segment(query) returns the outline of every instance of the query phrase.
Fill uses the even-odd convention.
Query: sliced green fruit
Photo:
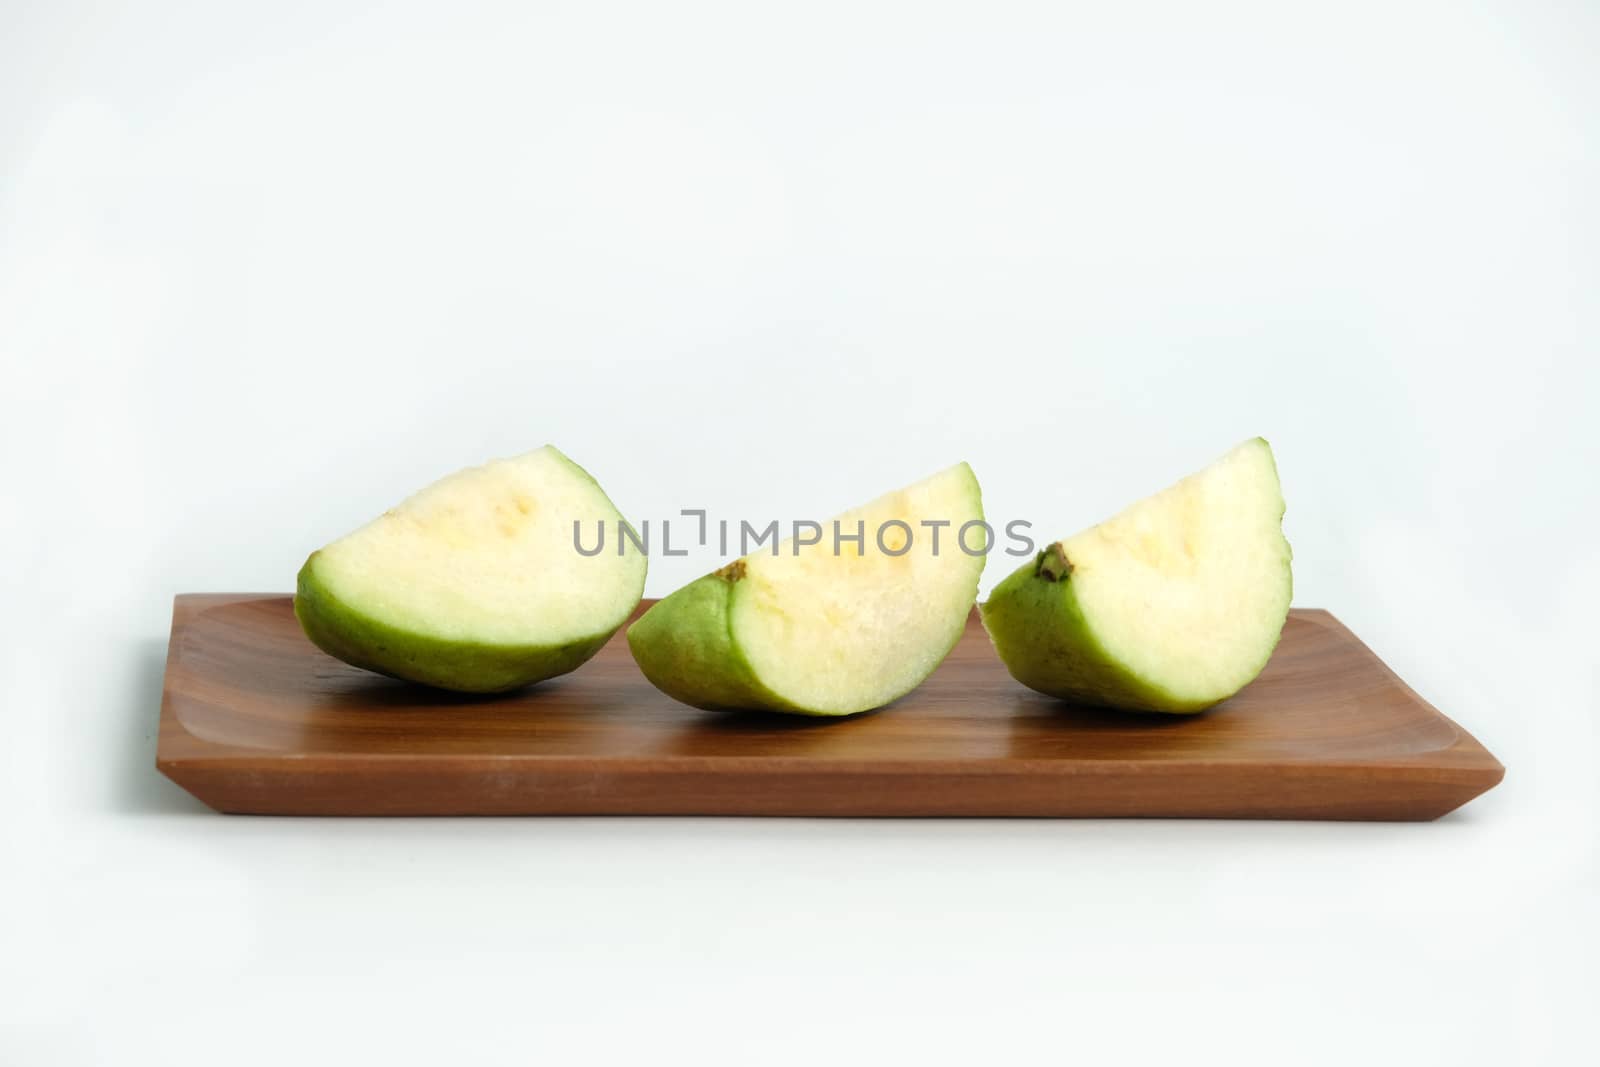
[[[1001,582],[981,610],[986,628],[1011,675],[1030,688],[1076,702],[1133,710],[1194,713],[1232,696],[1261,673],[1279,639],[1292,596],[1291,551],[1280,529],[1284,506],[1273,455],[1265,439],[1256,438],[1237,447],[1218,462],[1088,530],[1053,545]]]
[[[957,536],[966,524],[983,521],[980,488],[970,468],[963,463],[825,522],[820,544],[781,542],[775,554],[753,553],[680,589],[651,608],[627,630],[630,648],[648,680],[675,699],[703,709],[761,709],[819,716],[847,715],[886,705],[918,686],[939,664],[958,641],[973,606],[984,557],[964,551]],[[987,547],[984,530],[972,527],[965,542],[972,551]],[[863,533],[860,545],[842,539]]]
[[[348,663],[395,677],[465,692],[501,692],[572,671],[598,651],[640,602],[646,574],[646,558],[631,544],[619,555],[621,516],[592,476],[553,447],[548,446],[521,456],[463,470],[429,486],[364,527],[312,554],[299,573],[294,608],[304,631],[319,648]],[[581,524],[586,550],[601,524],[616,539],[594,556],[578,552],[573,523]]]

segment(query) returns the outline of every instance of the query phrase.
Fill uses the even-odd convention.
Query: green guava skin
[[[349,664],[398,679],[465,693],[494,693],[510,691],[575,670],[594,655],[621,626],[627,615],[603,631],[557,645],[504,645],[457,641],[400,628],[368,615],[333,595],[317,574],[318,553],[313,553],[298,574],[294,612],[308,638],[321,650]]]
[[[638,665],[650,683],[677,701],[705,710],[751,709],[823,716],[839,714],[801,707],[780,697],[760,682],[731,633],[731,607],[739,582],[740,566],[736,564],[693,581],[652,606],[627,630],[628,645]]]

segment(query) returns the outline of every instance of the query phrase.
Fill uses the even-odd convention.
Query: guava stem
[[[1035,575],[1051,582],[1067,580],[1074,568],[1066,554],[1060,541],[1052,544],[1039,554],[1036,561]]]
[[[731,583],[736,582],[743,578],[746,572],[746,565],[744,559],[738,559],[716,571],[715,575]]]

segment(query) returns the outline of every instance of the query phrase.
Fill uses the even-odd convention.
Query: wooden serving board
[[[1234,699],[1198,716],[1135,715],[1075,707],[1027,690],[1006,674],[974,614],[953,654],[923,686],[887,709],[847,719],[811,719],[752,713],[706,713],[674,702],[650,686],[634,665],[621,633],[579,671],[508,696],[474,697],[432,691],[351,668],[316,650],[300,632],[287,595],[179,595],[165,676],[157,761],[160,770],[214,809],[233,813],[331,815],[678,814],[682,815],[1171,817],[1426,820],[1443,815],[1500,782],[1504,769],[1478,742],[1418,696],[1325,610],[1293,610],[1270,666]]]

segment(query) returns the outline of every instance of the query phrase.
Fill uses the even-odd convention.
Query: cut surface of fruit
[[[641,552],[620,540],[621,516],[592,477],[551,445],[523,455],[463,470],[429,486],[360,529],[312,554],[299,574],[294,611],[310,639],[326,652],[359,667],[444,688],[479,692],[502,691],[570,671],[590,657],[629,616],[642,595],[647,563]],[[610,538],[595,556],[578,552],[574,523],[579,524],[587,550],[604,529]]]
[[[1236,693],[1261,672],[1280,636],[1292,598],[1291,551],[1281,529],[1284,505],[1274,460],[1267,442],[1259,437],[1237,447],[1213,465],[1134,505],[1107,521],[1052,546],[1001,582],[980,611],[1002,661],[1015,678],[1031,688],[1077,702],[1136,710],[1187,712],[1202,710]]]
[[[969,527],[963,551],[960,530],[983,519],[979,486],[967,464],[960,464],[823,523],[820,543],[781,542],[774,553],[756,552],[694,582],[656,604],[627,631],[631,650],[650,682],[678,700],[703,708],[752,708],[820,715],[848,715],[887,704],[913,689],[935,669],[958,640],[974,602],[988,537],[982,528]]]

